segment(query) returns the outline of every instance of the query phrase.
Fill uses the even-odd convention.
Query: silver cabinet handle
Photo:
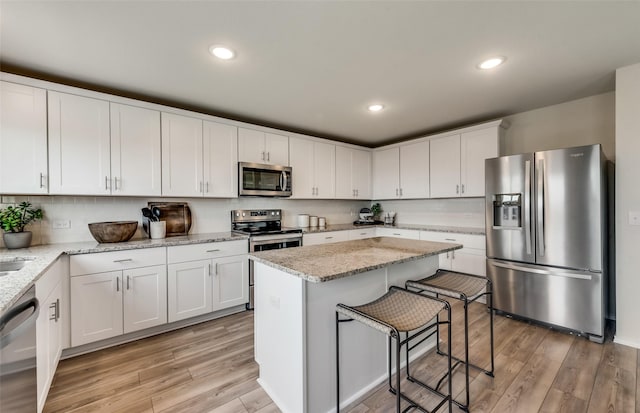
[[[399,233],[393,233],[393,235],[397,236],[401,236],[401,234]]]
[[[57,321],[57,318],[56,302],[54,302],[49,305],[49,309],[54,311],[52,315],[50,312],[49,316],[49,320],[52,321]]]
[[[56,299],[56,323],[60,318],[60,298]]]
[[[130,290],[130,278],[131,278],[128,274],[127,276],[127,290]]]
[[[446,256],[447,260],[449,257],[449,253],[447,250]]]
[[[217,277],[218,273],[218,264],[216,261],[215,266],[215,271],[214,273]]]
[[[44,180],[45,176],[43,173],[40,173],[40,188],[46,188],[46,180],[44,184],[43,182],[43,178]]]
[[[399,190],[400,197],[401,196],[403,196],[403,191],[401,187]]]
[[[263,150],[261,153],[261,158],[264,162],[265,158],[265,153]]]
[[[210,262],[208,265],[208,274],[210,278],[212,275],[212,265]]]
[[[356,190],[354,189],[352,191],[353,193],[354,198],[356,195]]]
[[[456,241],[456,239],[449,238],[445,238],[446,241]]]
[[[206,250],[207,253],[210,253],[222,251],[219,249],[212,249],[210,250]]]
[[[199,192],[202,193],[204,192],[204,185],[202,181],[200,181],[199,184]]]
[[[116,291],[119,292],[120,290],[120,278],[118,278],[120,277],[116,278]]]
[[[396,196],[400,195],[399,194],[399,191],[397,187],[396,189]]]
[[[116,177],[114,177],[114,190],[116,190],[117,192],[118,188],[118,178]]]
[[[451,252],[451,258],[454,259],[455,259],[455,250]]]
[[[110,189],[108,187],[108,178],[109,177],[105,176],[105,190],[106,190]]]
[[[117,263],[131,262],[134,260],[130,258],[128,258],[126,259],[115,260],[112,262]]]
[[[464,194],[465,190],[465,186],[463,183],[461,186],[461,193]]]
[[[267,152],[267,161],[270,161],[270,152]]]
[[[459,194],[459,185],[456,185],[456,194]]]
[[[206,185],[206,193],[209,193],[209,183],[207,180]]]
[[[327,237],[324,238],[326,239],[332,239],[335,237],[331,236],[327,236]]]
[[[359,190],[357,189],[355,190],[356,194],[356,197],[360,196],[359,195]]]

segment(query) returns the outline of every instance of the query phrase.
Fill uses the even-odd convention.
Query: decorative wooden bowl
[[[128,241],[136,232],[138,225],[138,221],[116,221],[114,222],[105,222],[89,223],[88,226],[93,237],[100,243],[111,243]]]

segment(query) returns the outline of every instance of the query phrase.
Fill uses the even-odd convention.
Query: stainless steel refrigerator
[[[486,160],[485,166],[486,186],[487,275],[493,282],[495,308],[503,312],[578,332],[597,342],[603,341],[605,323],[606,251],[606,175],[605,162],[600,145],[585,146],[500,157]]]

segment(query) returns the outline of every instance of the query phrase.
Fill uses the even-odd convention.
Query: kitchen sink
[[[7,257],[0,260],[0,276],[4,276],[20,270],[26,265],[30,262],[36,258],[30,257]]]

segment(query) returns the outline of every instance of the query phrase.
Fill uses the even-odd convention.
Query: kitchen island
[[[335,307],[337,303],[356,305],[370,301],[384,294],[391,285],[404,286],[405,280],[422,278],[434,273],[438,267],[438,254],[462,248],[460,244],[432,242],[383,237],[252,253],[248,256],[255,264],[255,358],[260,368],[259,383],[284,413],[315,413],[335,411]],[[348,323],[341,327],[341,405],[345,406],[357,400],[386,378],[386,336],[358,323]],[[434,340],[428,340],[411,355],[418,356],[434,345]]]

